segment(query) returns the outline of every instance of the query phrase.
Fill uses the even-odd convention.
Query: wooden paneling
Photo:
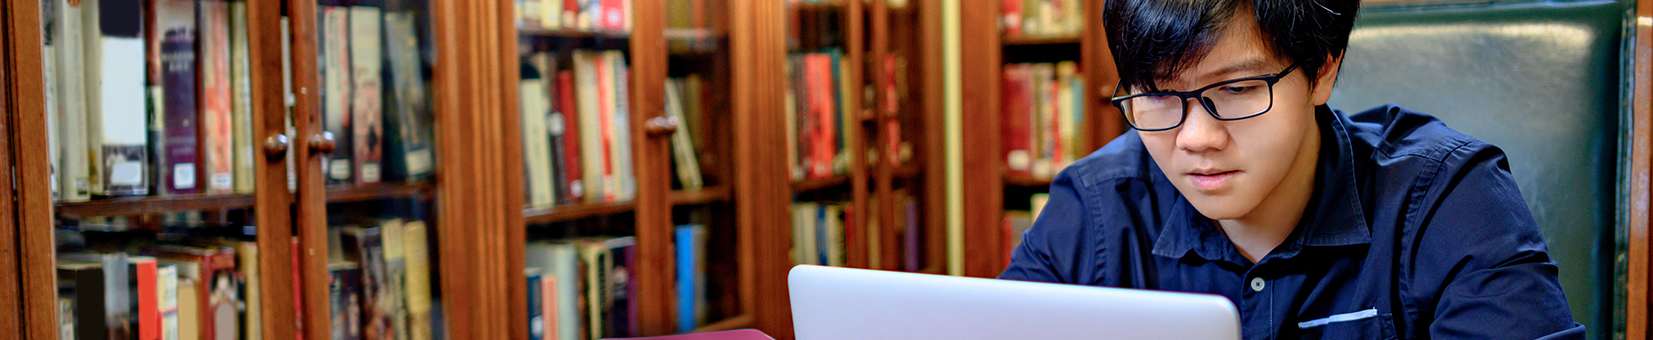
[[[732,86],[734,138],[734,185],[740,248],[753,250],[745,259],[753,266],[754,298],[741,301],[749,311],[755,312],[753,326],[781,340],[793,338],[786,276],[792,262],[788,256],[792,236],[790,228],[778,227],[790,225],[788,214],[790,198],[788,187],[790,173],[784,157],[773,157],[785,153],[785,124],[781,113],[785,111],[783,91],[787,88],[785,34],[785,1],[730,1],[729,8],[732,65],[742,65],[732,69]]]
[[[1004,266],[998,249],[1002,249],[999,229],[1003,207],[1003,191],[999,170],[1001,166],[999,121],[1001,60],[999,34],[998,30],[999,8],[997,3],[987,1],[963,2],[960,9],[961,38],[960,47],[961,80],[963,84],[963,113],[962,120],[963,160],[964,215],[964,247],[967,251],[964,275],[976,277],[995,277]]]
[[[1102,22],[1102,10],[1106,0],[1085,0],[1086,19],[1083,34],[1082,56],[1081,63],[1084,72],[1086,88],[1085,101],[1087,133],[1091,149],[1099,148],[1124,132],[1125,128],[1123,117],[1116,107],[1107,103],[1118,80],[1117,70],[1107,43],[1105,28]]]
[[[851,120],[859,124],[843,124],[848,139],[844,144],[849,159],[852,200],[849,207],[850,214],[844,224],[845,266],[865,269],[869,263],[867,255],[869,229],[868,183],[869,175],[865,157],[865,141],[869,138],[864,123],[869,117],[862,98],[866,64],[863,1],[845,1],[843,34],[846,38],[845,45],[850,92],[841,94],[851,106],[840,108],[844,115],[852,116]]]
[[[1649,216],[1653,198],[1650,194],[1650,178],[1653,174],[1649,169],[1653,164],[1653,1],[1638,1],[1635,9],[1636,19],[1635,35],[1632,104],[1632,132],[1630,144],[1631,160],[1629,179],[1628,218],[1627,234],[1628,242],[1627,290],[1625,335],[1627,339],[1645,339],[1649,337],[1650,298],[1649,294],[1653,279],[1650,263],[1653,259],[1653,254],[1650,250]]]
[[[922,208],[924,212],[923,227],[925,268],[945,268],[946,256],[945,232],[946,226],[946,183],[945,134],[941,131],[944,126],[944,94],[945,88],[943,76],[942,35],[941,0],[922,0],[917,2],[921,9],[918,29],[922,40],[920,65],[922,77],[915,83],[923,85],[917,89],[922,93],[922,104],[920,108],[923,125],[928,128],[921,142],[923,146],[923,172],[928,175],[923,177],[924,187]]]

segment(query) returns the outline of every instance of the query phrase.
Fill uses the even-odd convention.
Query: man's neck
[[[1305,140],[1286,175],[1272,192],[1249,213],[1241,218],[1217,221],[1224,232],[1244,257],[1255,264],[1284,242],[1298,224],[1306,209],[1313,192],[1321,139],[1319,130],[1305,136]]]

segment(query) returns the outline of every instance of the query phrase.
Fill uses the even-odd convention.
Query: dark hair
[[[1121,88],[1156,88],[1157,83],[1174,79],[1183,71],[1201,60],[1237,13],[1251,10],[1264,44],[1275,56],[1296,63],[1312,83],[1330,56],[1341,56],[1346,48],[1359,5],[1359,0],[1108,0],[1104,9],[1103,20],[1109,45],[1118,73]]]

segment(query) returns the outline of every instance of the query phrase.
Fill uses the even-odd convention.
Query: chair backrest
[[[1552,258],[1559,266],[1561,279],[1575,318],[1588,327],[1593,338],[1604,339],[1613,333],[1615,280],[1615,258],[1622,252],[1616,244],[1621,209],[1620,186],[1628,114],[1621,78],[1625,5],[1610,1],[1593,2],[1488,4],[1400,8],[1367,8],[1360,14],[1331,104],[1350,113],[1388,102],[1436,115],[1451,127],[1501,147],[1506,153],[1513,173],[1546,238]]]

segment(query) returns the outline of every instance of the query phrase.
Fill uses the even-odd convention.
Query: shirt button
[[[1266,286],[1265,280],[1259,277],[1257,278],[1253,278],[1250,282],[1250,288],[1255,292],[1260,292],[1264,290]]]

